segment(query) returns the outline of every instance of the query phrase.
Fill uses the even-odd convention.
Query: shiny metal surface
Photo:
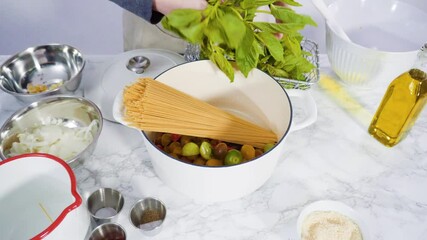
[[[117,220],[118,215],[122,209],[124,205],[124,199],[122,195],[119,191],[109,188],[100,188],[92,193],[87,200],[87,207],[91,215],[93,221],[96,225],[100,225],[105,223],[109,223]]]
[[[163,202],[159,200],[154,198],[149,197],[138,201],[132,208],[130,214],[130,219],[133,226],[141,230],[142,233],[148,236],[153,236],[157,234],[161,231],[162,225],[165,219],[166,215],[166,208]]]
[[[129,70],[134,72],[138,74],[142,74],[150,65],[150,61],[147,57],[141,56],[134,56],[136,57],[132,57],[128,62],[126,66]]]
[[[99,226],[94,229],[89,237],[89,240],[125,240],[126,238],[126,233],[122,226],[118,224],[112,223],[106,223]]]
[[[57,44],[46,45],[29,48],[11,57],[0,66],[0,88],[7,93],[11,94],[21,101],[28,103],[35,101],[43,97],[58,94],[69,94],[76,91],[80,84],[85,63],[80,51],[70,45]],[[30,94],[27,89],[29,84],[36,85],[44,85],[48,87],[59,83],[61,85],[45,92]]]
[[[37,125],[44,125],[54,121],[60,121],[65,126],[71,128],[88,126],[93,120],[97,120],[97,126],[92,129],[93,141],[83,151],[73,158],[66,161],[71,167],[75,167],[81,162],[90,157],[94,150],[103,127],[103,120],[102,115],[98,107],[90,101],[82,97],[68,96],[50,96],[35,102],[15,112],[12,116],[8,118],[0,129],[0,158],[4,160],[8,157],[7,152],[13,142],[17,141],[17,135]]]

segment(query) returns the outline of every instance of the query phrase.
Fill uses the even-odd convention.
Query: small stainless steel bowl
[[[89,237],[89,240],[126,240],[126,233],[124,229],[121,225],[114,223],[105,223],[95,228],[91,233]]]
[[[36,126],[59,125],[69,128],[86,127],[92,124],[89,132],[92,136],[92,141],[81,151],[73,157],[64,160],[72,167],[76,166],[81,162],[91,156],[94,150],[102,129],[103,123],[102,115],[98,107],[92,102],[82,97],[72,96],[50,96],[35,102],[17,111],[8,118],[0,129],[0,158],[4,160],[10,156],[10,149],[13,143],[19,141],[18,134],[27,133]],[[60,158],[57,154],[49,153]]]
[[[62,44],[48,44],[29,48],[11,57],[0,66],[0,87],[3,91],[16,97],[17,99],[26,103],[30,103],[47,96],[61,94],[71,94],[75,92],[80,85],[85,62],[80,51],[71,46]],[[46,86],[47,90],[37,93],[29,93],[30,85],[37,86]]]
[[[95,191],[88,197],[87,202],[87,207],[91,215],[92,220],[96,226],[106,223],[110,223],[116,221],[124,205],[124,199],[121,193],[115,189],[107,188],[100,188]]]
[[[140,200],[131,208],[130,215],[130,220],[133,226],[138,229],[145,235],[149,236],[153,236],[157,234],[161,231],[166,215],[166,208],[163,202],[155,198],[148,197]]]

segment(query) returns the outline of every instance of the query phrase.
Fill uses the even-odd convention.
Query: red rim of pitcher
[[[48,235],[55,230],[64,219],[67,215],[70,212],[78,207],[82,204],[82,199],[77,192],[76,187],[77,185],[75,176],[70,166],[63,160],[55,156],[49,154],[41,153],[30,153],[28,154],[24,154],[12,157],[2,161],[0,161],[0,166],[13,161],[25,158],[31,157],[35,157],[46,158],[57,162],[63,166],[67,172],[70,178],[71,186],[71,193],[75,200],[75,201],[65,208],[55,220],[45,229],[41,232],[35,236],[30,239],[37,240],[42,239]]]

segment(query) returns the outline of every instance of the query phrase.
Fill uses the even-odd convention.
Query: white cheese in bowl
[[[362,235],[360,230],[357,224],[348,217],[342,214],[335,211],[314,211],[307,216],[304,220],[302,224],[301,240],[330,240],[334,239],[345,240],[363,240]]]

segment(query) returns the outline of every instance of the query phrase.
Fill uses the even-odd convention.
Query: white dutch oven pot
[[[263,185],[273,173],[278,162],[286,146],[285,139],[289,132],[308,126],[316,120],[317,110],[312,96],[300,90],[291,91],[285,90],[272,77],[258,69],[254,69],[246,79],[240,72],[236,72],[233,84],[211,61],[203,60],[183,64],[172,68],[159,75],[156,79],[183,92],[256,123],[275,132],[279,139],[275,147],[267,153],[251,161],[239,165],[219,167],[197,166],[174,159],[156,147],[151,141],[152,134],[148,132],[143,132],[143,139],[146,146],[156,173],[162,181],[172,188],[190,197],[197,202],[208,203],[224,201],[240,198],[253,192]],[[296,123],[292,121],[292,105],[289,97],[290,93],[301,99],[305,106],[307,118],[300,122]],[[114,109],[115,118],[120,120],[119,111],[120,97],[116,98]]]
[[[43,154],[26,154],[11,158],[0,162],[0,239],[16,240],[25,239],[84,239],[89,230],[90,224],[90,217],[88,212],[84,206],[82,199],[77,192],[76,185],[76,179],[70,167],[62,160],[54,156]]]

